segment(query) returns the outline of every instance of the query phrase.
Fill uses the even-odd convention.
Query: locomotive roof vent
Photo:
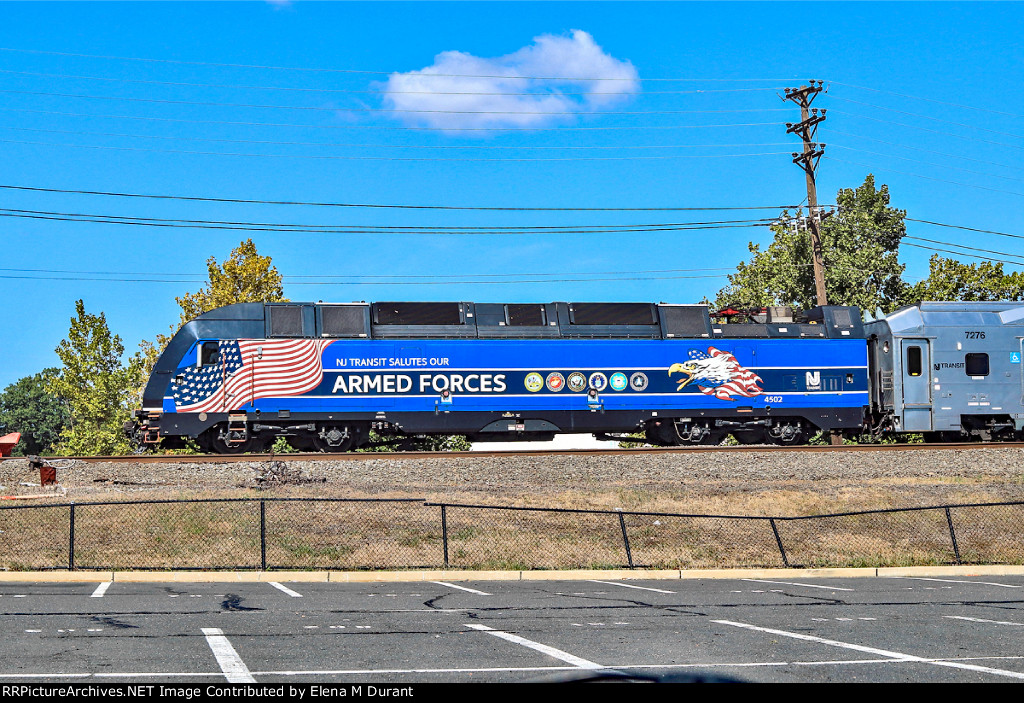
[[[271,305],[267,307],[270,320],[270,337],[303,337],[303,321],[302,306],[296,305]]]
[[[374,304],[374,323],[380,325],[462,325],[465,321],[462,304],[455,302],[382,302]]]
[[[656,325],[658,322],[652,305],[648,303],[570,303],[569,307],[571,324],[576,325]]]
[[[367,305],[351,304],[336,304],[334,305],[318,305],[318,312],[319,336],[327,338],[342,338],[365,337],[369,336],[369,309]]]

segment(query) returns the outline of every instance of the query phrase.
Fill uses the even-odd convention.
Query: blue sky
[[[873,172],[911,218],[1019,234],[1024,181],[1022,5],[1006,3],[307,3],[79,3],[0,4],[0,140],[5,156],[0,185],[254,200],[521,208],[681,208],[770,206],[754,211],[486,211],[313,207],[121,198],[1,189],[3,209],[95,215],[357,227],[584,227],[588,231],[468,234],[248,232],[4,217],[0,292],[6,304],[0,355],[0,387],[52,364],[79,297],[90,312],[103,311],[130,351],[178,320],[174,297],[202,286],[207,256],[223,259],[247,235],[286,275],[286,295],[294,300],[381,300],[424,299],[490,301],[610,300],[692,302],[715,294],[752,242],[771,240],[765,227],[601,233],[595,227],[770,218],[804,198],[803,176],[788,155],[797,147],[782,123],[797,120],[797,110],[776,95],[813,77],[830,85],[814,105],[830,110],[818,138],[829,145],[818,176],[821,203]],[[1016,238],[908,223],[911,235],[1024,256]],[[906,247],[902,256],[911,280],[926,276],[929,251]],[[518,95],[441,95],[437,93],[514,93]]]

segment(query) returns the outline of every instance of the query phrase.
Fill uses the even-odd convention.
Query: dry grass
[[[80,568],[260,568],[265,554],[267,568],[390,568],[438,568],[445,562],[440,508],[417,502],[300,502],[272,500],[284,496],[241,490],[232,492],[242,502],[134,503],[127,505],[75,505],[75,565]],[[619,568],[628,565],[622,531],[625,526],[635,566],[658,568],[766,567],[784,565],[770,521],[720,517],[689,517],[642,514],[580,513],[447,507],[448,564],[455,569]],[[789,564],[809,566],[868,566],[954,563],[955,555],[944,509],[775,521]],[[36,506],[30,509],[0,510],[0,567],[8,569],[67,568],[70,507]],[[1024,560],[1024,506],[951,509],[963,562],[1020,563]],[[823,498],[783,489],[729,503],[724,496],[694,506],[687,498],[615,492],[588,508],[659,512],[690,512],[698,506],[703,514],[769,514],[781,505],[822,513]],[[259,498],[265,498],[266,542],[261,544]]]
[[[450,466],[431,482],[431,467],[394,464],[383,481],[378,468],[360,475],[313,467],[305,480],[258,481],[265,463],[255,462],[249,472],[195,474],[194,467],[170,469],[163,475],[130,475],[112,481],[109,468],[63,473],[68,497],[75,500],[75,565],[82,568],[260,568],[264,557],[269,568],[436,568],[445,563],[440,508],[411,503],[266,502],[266,545],[261,544],[259,499],[283,498],[389,498],[503,506],[734,516],[800,516],[937,505],[1024,500],[1024,484],[1019,473],[934,472],[809,480],[788,469],[771,477],[743,480],[727,472],[699,478],[640,470],[607,471],[599,481],[582,465],[556,475],[533,466],[524,483],[525,468],[512,462],[486,473]],[[452,567],[477,569],[612,568],[628,564],[619,515],[448,508],[448,562]],[[944,510],[872,515],[775,521],[790,564],[810,566],[867,566],[951,563],[956,559]],[[783,565],[777,541],[768,520],[627,515],[624,520],[635,566],[693,568]],[[30,509],[0,510],[0,569],[67,568],[70,508],[35,505]],[[1024,563],[1024,507],[952,509],[960,556],[965,563]],[[88,506],[87,501],[208,500],[238,498],[248,502]]]

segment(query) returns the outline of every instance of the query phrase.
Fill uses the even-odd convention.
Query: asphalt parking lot
[[[389,583],[0,583],[0,682],[35,682],[395,682],[533,681],[603,675],[610,668],[665,679],[711,676],[759,682],[1014,681],[1024,679],[1024,576],[987,577],[686,580],[473,581]]]

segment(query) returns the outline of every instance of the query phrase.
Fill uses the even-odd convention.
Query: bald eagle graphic
[[[677,381],[679,390],[692,383],[698,386],[703,393],[715,396],[718,400],[734,401],[734,396],[753,397],[762,393],[762,379],[756,374],[740,365],[731,353],[709,347],[707,354],[694,348],[689,351],[689,360],[683,363],[675,363],[668,370],[669,377],[678,372],[685,376]]]

